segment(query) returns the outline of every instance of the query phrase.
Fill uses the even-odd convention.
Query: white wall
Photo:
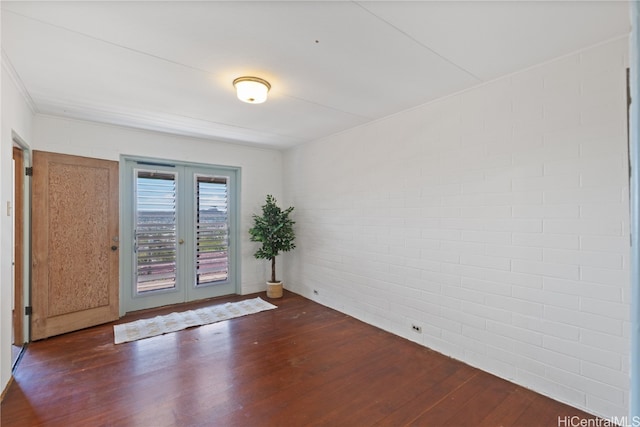
[[[13,132],[28,144],[32,138],[32,127],[33,113],[26,102],[11,76],[8,66],[3,60],[1,74],[1,119],[0,152],[0,280],[0,391],[4,390],[11,376],[12,315],[12,268],[11,264],[13,251],[12,232],[13,223],[12,216],[7,216],[7,202],[12,200],[13,185],[12,162]]]
[[[248,230],[251,226],[253,213],[258,213],[267,193],[279,197],[282,193],[282,155],[279,151],[241,146],[225,143],[177,136],[81,121],[38,115],[35,119],[33,149],[103,159],[119,161],[121,154],[220,165],[241,167],[241,223],[240,227],[242,264],[241,271],[241,293],[245,294],[265,290],[267,277],[268,263],[253,258],[256,247],[248,238]]]
[[[294,205],[298,232],[297,249],[285,258],[294,291],[365,321],[564,402],[601,416],[628,415],[629,337],[629,223],[625,72],[627,39],[610,42],[355,129],[287,151],[285,155],[285,201]],[[411,324],[422,326],[422,334],[411,331]]]

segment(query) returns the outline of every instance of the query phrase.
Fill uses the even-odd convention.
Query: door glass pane
[[[176,210],[176,174],[171,172],[164,172],[136,170],[136,191],[135,230],[134,234],[136,255],[136,290],[138,294],[147,292],[172,289],[176,288],[177,256]]]
[[[228,177],[196,175],[196,237],[195,242],[196,248],[196,286],[219,283],[227,281],[229,277],[229,226],[228,203]]]

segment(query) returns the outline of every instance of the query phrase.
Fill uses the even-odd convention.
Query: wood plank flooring
[[[309,426],[558,426],[558,418],[576,416],[590,420],[592,416],[495,377],[286,291],[283,299],[272,301],[278,309],[135,342],[113,345],[112,323],[32,343],[21,361],[2,405],[0,422],[2,426]],[[121,319],[120,323],[177,310],[173,307],[136,313]],[[263,294],[237,296],[184,306],[180,310],[258,296],[266,298]]]

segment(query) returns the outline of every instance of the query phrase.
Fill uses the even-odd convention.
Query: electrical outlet
[[[314,289],[313,291],[314,295],[319,295],[319,294],[318,290]]]
[[[420,326],[413,324],[412,323],[411,327],[414,332],[421,333],[422,331],[422,330],[421,326]]]

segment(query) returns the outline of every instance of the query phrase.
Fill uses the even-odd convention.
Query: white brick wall
[[[626,40],[616,40],[527,70],[359,128],[290,150],[285,155],[285,201],[296,206],[298,249],[285,257],[288,288],[370,323],[565,402],[604,417],[627,415],[628,404],[629,332],[629,222],[625,84]],[[411,324],[422,326],[422,335],[411,331]]]

